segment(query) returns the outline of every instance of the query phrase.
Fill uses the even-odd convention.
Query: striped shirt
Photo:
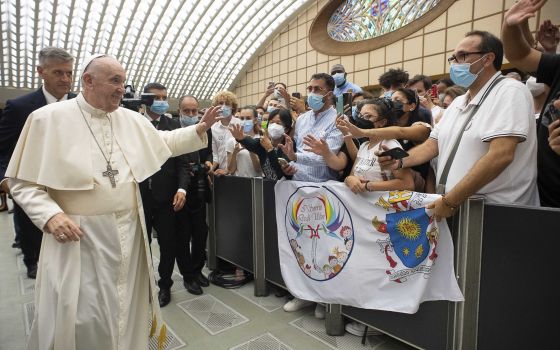
[[[335,109],[332,107],[316,115],[313,111],[309,111],[303,114],[297,119],[294,136],[295,142],[297,161],[293,163],[297,170],[292,179],[298,181],[321,182],[332,180],[336,180],[338,173],[327,166],[323,157],[311,152],[303,150],[308,147],[303,144],[304,137],[310,134],[319,139],[321,138],[325,139],[331,151],[337,155],[343,143],[343,136],[336,126],[336,120],[337,114]]]

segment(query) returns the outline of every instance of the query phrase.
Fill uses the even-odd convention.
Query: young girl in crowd
[[[402,148],[397,140],[385,138],[381,138],[377,136],[369,136],[369,140],[361,144],[350,176],[346,177],[345,182],[348,187],[355,193],[370,191],[405,190],[414,190],[414,183],[411,171],[408,169],[401,169],[393,171],[382,171],[377,161],[376,151],[383,151],[383,146],[388,149],[397,148]],[[356,121],[356,127],[365,130],[375,129],[374,130],[389,127],[395,123],[393,104],[389,101],[382,98],[376,98],[361,102],[360,112]]]
[[[277,145],[284,143],[287,136],[292,131],[292,119],[289,111],[285,109],[275,109],[270,114],[268,118],[267,131],[259,138],[254,138],[244,134],[240,127],[231,127],[232,136],[247,150],[254,153],[258,157],[264,178],[272,180],[278,180],[284,176],[278,159],[288,159]]]
[[[236,139],[231,138],[226,146],[227,157],[228,161],[228,173],[234,175],[242,177],[258,177],[262,176],[261,166],[258,158],[255,154],[250,152],[241,145]],[[257,124],[257,114],[256,109],[249,107],[245,107],[241,109],[238,119],[242,121],[240,124],[230,126],[230,129],[235,128],[237,132],[247,136],[247,137],[254,138],[258,131],[259,126]]]

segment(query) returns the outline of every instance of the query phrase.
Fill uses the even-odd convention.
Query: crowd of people
[[[140,113],[119,107],[127,74],[117,60],[105,54],[94,55],[81,67],[82,93],[70,93],[74,58],[62,48],[44,48],[39,55],[38,72],[44,83],[39,90],[7,102],[0,121],[0,170],[2,191],[14,198],[15,247],[22,247],[28,278],[37,278],[37,309],[30,344],[45,341],[62,345],[89,344],[108,349],[125,342],[131,348],[143,348],[147,338],[134,336],[149,317],[159,330],[159,308],[170,303],[173,269],[176,262],[188,292],[198,295],[210,284],[203,271],[207,235],[206,206],[211,200],[212,180],[218,176],[237,176],[312,182],[343,181],[354,194],[370,191],[405,190],[442,194],[430,207],[438,220],[453,216],[459,206],[475,193],[492,203],[560,207],[560,56],[556,52],[560,36],[558,27],[545,20],[534,39],[527,25],[544,1],[520,0],[505,14],[501,40],[488,32],[476,30],[466,34],[449,58],[451,78],[433,81],[427,76],[392,68],[379,77],[380,92],[375,95],[348,81],[345,69],[340,63],[310,77],[305,96],[289,90],[284,82],[270,82],[262,98],[253,105],[240,106],[234,92],[217,92],[208,108],[201,110],[197,96],[180,96],[177,117],[170,114],[166,87],[157,81],[146,85],[143,91],[154,95],[154,101]],[[158,289],[151,266],[151,239],[156,233],[160,252]],[[288,312],[311,306],[311,302],[293,298],[283,308]],[[519,70],[516,74],[502,75],[503,55]],[[351,321],[346,328],[349,333],[362,336],[366,326]],[[74,326],[70,335],[60,329],[65,321]],[[324,307],[316,305],[315,317],[324,318]],[[152,296],[152,311],[145,302]]]

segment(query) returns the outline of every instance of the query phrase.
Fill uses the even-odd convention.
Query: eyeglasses
[[[485,54],[489,52],[481,51],[477,51],[479,52],[458,52],[457,54],[453,54],[452,56],[447,59],[449,63],[453,63],[454,61],[458,63],[462,63],[466,61],[466,60],[469,55],[478,54]]]
[[[326,92],[326,89],[316,86],[308,86],[307,88],[307,92],[310,93],[317,93]]]
[[[360,118],[366,120],[368,120],[374,123],[381,121],[387,118],[384,117],[378,117],[378,118],[374,120],[370,120],[375,117],[374,116],[367,114],[363,114],[359,113],[358,116]]]

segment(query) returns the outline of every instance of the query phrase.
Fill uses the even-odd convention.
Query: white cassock
[[[157,336],[161,344],[165,339],[166,328],[161,318],[150,252],[148,245],[138,184],[158,170],[167,158],[207,147],[206,133],[199,138],[194,126],[170,131],[158,131],[140,114],[121,108],[109,114],[91,107],[80,93],[76,99],[48,105],[32,113],[26,122],[6,173],[10,180],[13,197],[39,228],[43,229],[47,221],[55,214],[65,212],[81,229],[85,236],[78,242],[59,243],[50,233],[43,236],[35,290],[35,316],[27,349],[105,349],[147,349],[149,336]],[[108,177],[103,176],[107,163],[87,126],[79,108],[78,102],[104,153],[108,155],[114,137],[110,166],[119,172],[116,178],[116,188],[112,187]]]

